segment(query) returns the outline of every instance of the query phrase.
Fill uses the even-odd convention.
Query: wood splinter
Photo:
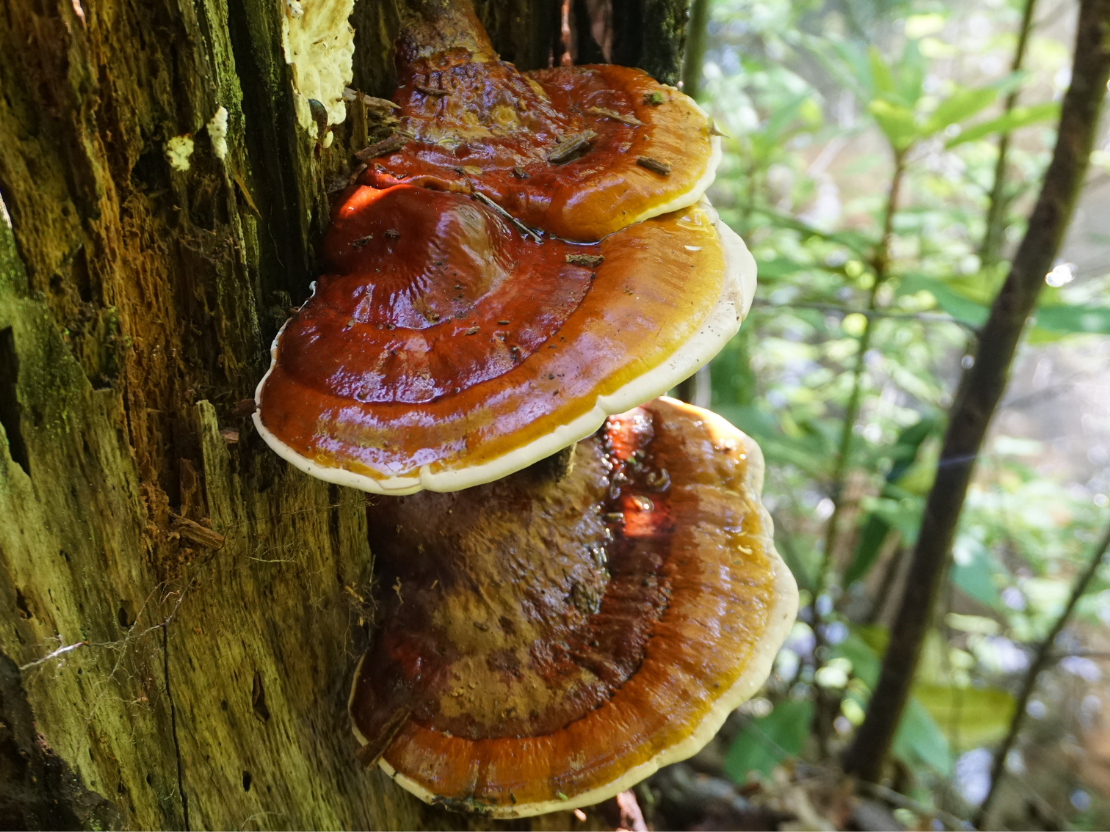
[[[567,254],[565,260],[568,264],[577,265],[592,268],[599,266],[604,260],[604,256],[600,255],[576,254]]]
[[[386,112],[400,108],[400,106],[388,100],[371,96],[349,87],[345,87],[343,93],[344,100],[351,102],[359,100],[369,108]]]
[[[574,155],[587,147],[592,139],[596,138],[597,134],[594,130],[586,130],[560,142],[550,151],[547,157],[548,161],[555,164],[561,164],[571,160]]]
[[[193,543],[206,548],[217,549],[222,548],[226,540],[225,536],[220,534],[205,526],[170,512],[171,526],[170,530]]]
[[[627,114],[623,114],[613,110],[601,107],[591,106],[586,109],[586,112],[595,115],[604,117],[631,126],[642,126],[643,122],[631,115]]]
[[[395,152],[405,146],[410,140],[410,138],[400,133],[395,133],[385,139],[370,145],[358,151],[354,155],[358,160],[364,162],[370,159],[389,154]]]
[[[671,168],[668,164],[646,156],[639,156],[636,161],[636,164],[647,169],[665,176],[670,174]]]
[[[524,235],[533,237],[536,242],[540,242],[541,238],[539,233],[521,221],[491,199],[478,191],[474,191],[470,194],[473,198],[481,202],[505,218],[521,231]]]

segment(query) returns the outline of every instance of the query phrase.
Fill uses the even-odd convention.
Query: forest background
[[[728,134],[725,166],[711,194],[726,220],[744,236],[760,264],[760,294],[741,333],[686,392],[758,438],[768,458],[767,503],[775,517],[777,542],[803,588],[803,612],[764,695],[745,705],[693,768],[749,783],[753,768],[765,778],[828,779],[861,724],[898,605],[960,374],[971,366],[978,334],[1022,236],[1052,151],[1061,99],[1070,79],[1077,5],[1064,2],[795,2],[711,0],[702,64],[693,39],[685,79]],[[929,810],[1006,828],[1104,828],[1110,821],[1110,719],[1107,681],[1110,569],[1090,570],[1110,518],[1110,222],[1110,134],[1104,120],[1070,231],[1050,271],[977,465],[912,688],[893,746],[896,788],[918,800],[899,809],[901,822],[943,824]]]

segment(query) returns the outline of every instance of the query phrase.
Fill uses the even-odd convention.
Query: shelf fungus
[[[404,20],[396,54],[400,86],[394,96],[402,129],[414,138],[392,152],[375,158],[362,175],[363,183],[380,188],[405,183],[464,193],[480,192],[529,226],[569,240],[594,241],[635,222],[693,206],[712,182],[720,157],[720,141],[707,114],[689,96],[656,82],[641,70],[607,65],[554,68],[521,73],[511,64],[499,61],[468,2],[417,1]]]
[[[373,501],[367,515],[380,586],[395,588],[381,598],[381,629],[356,673],[349,705],[362,756],[423,800],[507,819],[591,804],[624,790],[664,765],[692,755],[712,737],[730,712],[760,688],[797,612],[795,581],[773,549],[771,520],[758,499],[763,477],[762,456],[756,444],[715,414],[668,399],[659,399],[608,420],[601,431],[576,446],[571,472],[561,480],[539,477],[533,469],[463,492]]]
[[[274,340],[272,366],[257,388],[255,422],[268,444],[289,462],[318,478],[372,492],[399,495],[422,490],[451,491],[495,480],[556,452],[595,431],[609,414],[621,412],[666,391],[714,356],[736,331],[751,302],[756,267],[744,244],[705,203],[632,225],[591,245],[533,238],[484,201],[453,193],[399,184],[386,190],[357,185],[336,208],[324,246],[327,273],[315,284],[313,294]]]

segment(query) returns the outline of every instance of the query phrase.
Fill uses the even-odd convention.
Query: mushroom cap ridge
[[[396,566],[398,598],[388,597],[384,629],[357,671],[350,704],[360,742],[398,702],[419,704],[389,744],[379,765],[397,782],[426,801],[503,817],[527,816],[595,803],[631,786],[663,765],[691,756],[713,736],[729,713],[761,686],[797,612],[797,591],[793,578],[774,552],[770,518],[757,499],[764,469],[757,445],[718,416],[664,398],[612,419],[603,434],[577,446],[578,463],[565,484],[529,487],[529,471],[472,492],[379,504],[367,512],[387,572]],[[605,582],[581,591],[596,556],[599,517],[612,530]],[[599,445],[614,463],[611,475],[597,479]],[[500,603],[515,593],[523,607],[519,615]],[[429,531],[421,518],[440,510],[442,522]],[[600,492],[601,503],[583,511],[579,503]],[[428,545],[406,555],[405,546],[423,539]],[[517,574],[530,561],[531,573]]]
[[[277,334],[272,351],[274,361],[255,393],[260,408],[253,416],[260,433],[277,453],[314,477],[376,493],[405,494],[420,490],[451,491],[494,480],[553,453],[592,433],[610,413],[620,412],[665,391],[710,359],[732,337],[751,302],[755,279],[754,262],[741,241],[706,204],[630,227],[589,248],[547,240],[542,246],[565,246],[567,251],[599,251],[608,259],[561,327],[523,346],[520,363],[504,372],[478,377],[468,389],[435,392],[421,401],[412,395],[404,406],[387,401],[375,405],[368,380],[379,368],[328,365],[321,377],[359,384],[360,401],[319,391],[320,381],[290,375],[285,359],[317,342],[321,332],[304,330],[306,318],[334,311],[340,327],[350,324],[366,294],[349,297],[338,311],[328,288],[344,277],[324,277],[300,313]],[[520,244],[520,234],[483,205],[462,197],[402,186],[388,191],[361,189],[373,202],[404,193],[441,218],[450,212],[440,203],[458,203],[468,216],[483,215],[485,224]],[[450,337],[443,352],[471,350],[470,325],[460,330],[446,306],[433,312],[441,321],[400,321],[397,332],[421,348],[439,330]],[[337,238],[333,260],[339,264],[358,240],[359,226],[336,222],[328,236]],[[320,359],[333,362],[351,353],[343,340],[318,345]],[[687,277],[660,279],[659,261],[680,263]],[[384,323],[369,316],[358,326],[375,339]],[[456,303],[440,290],[429,303]],[[526,310],[515,319],[549,314],[550,310]],[[409,303],[403,313],[411,317],[418,304]],[[359,424],[361,419],[381,420],[378,426]],[[304,346],[289,347],[295,333]],[[382,445],[406,441],[409,449]],[[496,337],[478,331],[478,339]]]

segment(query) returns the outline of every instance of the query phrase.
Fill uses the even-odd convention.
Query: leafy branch
[[[1024,678],[1007,735],[995,752],[992,764],[989,790],[975,817],[975,826],[981,828],[989,816],[1005,769],[1005,762],[1015,743],[1022,726],[1027,705],[1036,685],[1040,673],[1057,658],[1052,652],[1055,641],[1069,621],[1079,601],[1085,594],[1103,562],[1103,558],[1110,547],[1110,527],[1108,527],[1092,552],[1086,568],[1074,585],[1069,599],[1064,609],[1040,644]]]

